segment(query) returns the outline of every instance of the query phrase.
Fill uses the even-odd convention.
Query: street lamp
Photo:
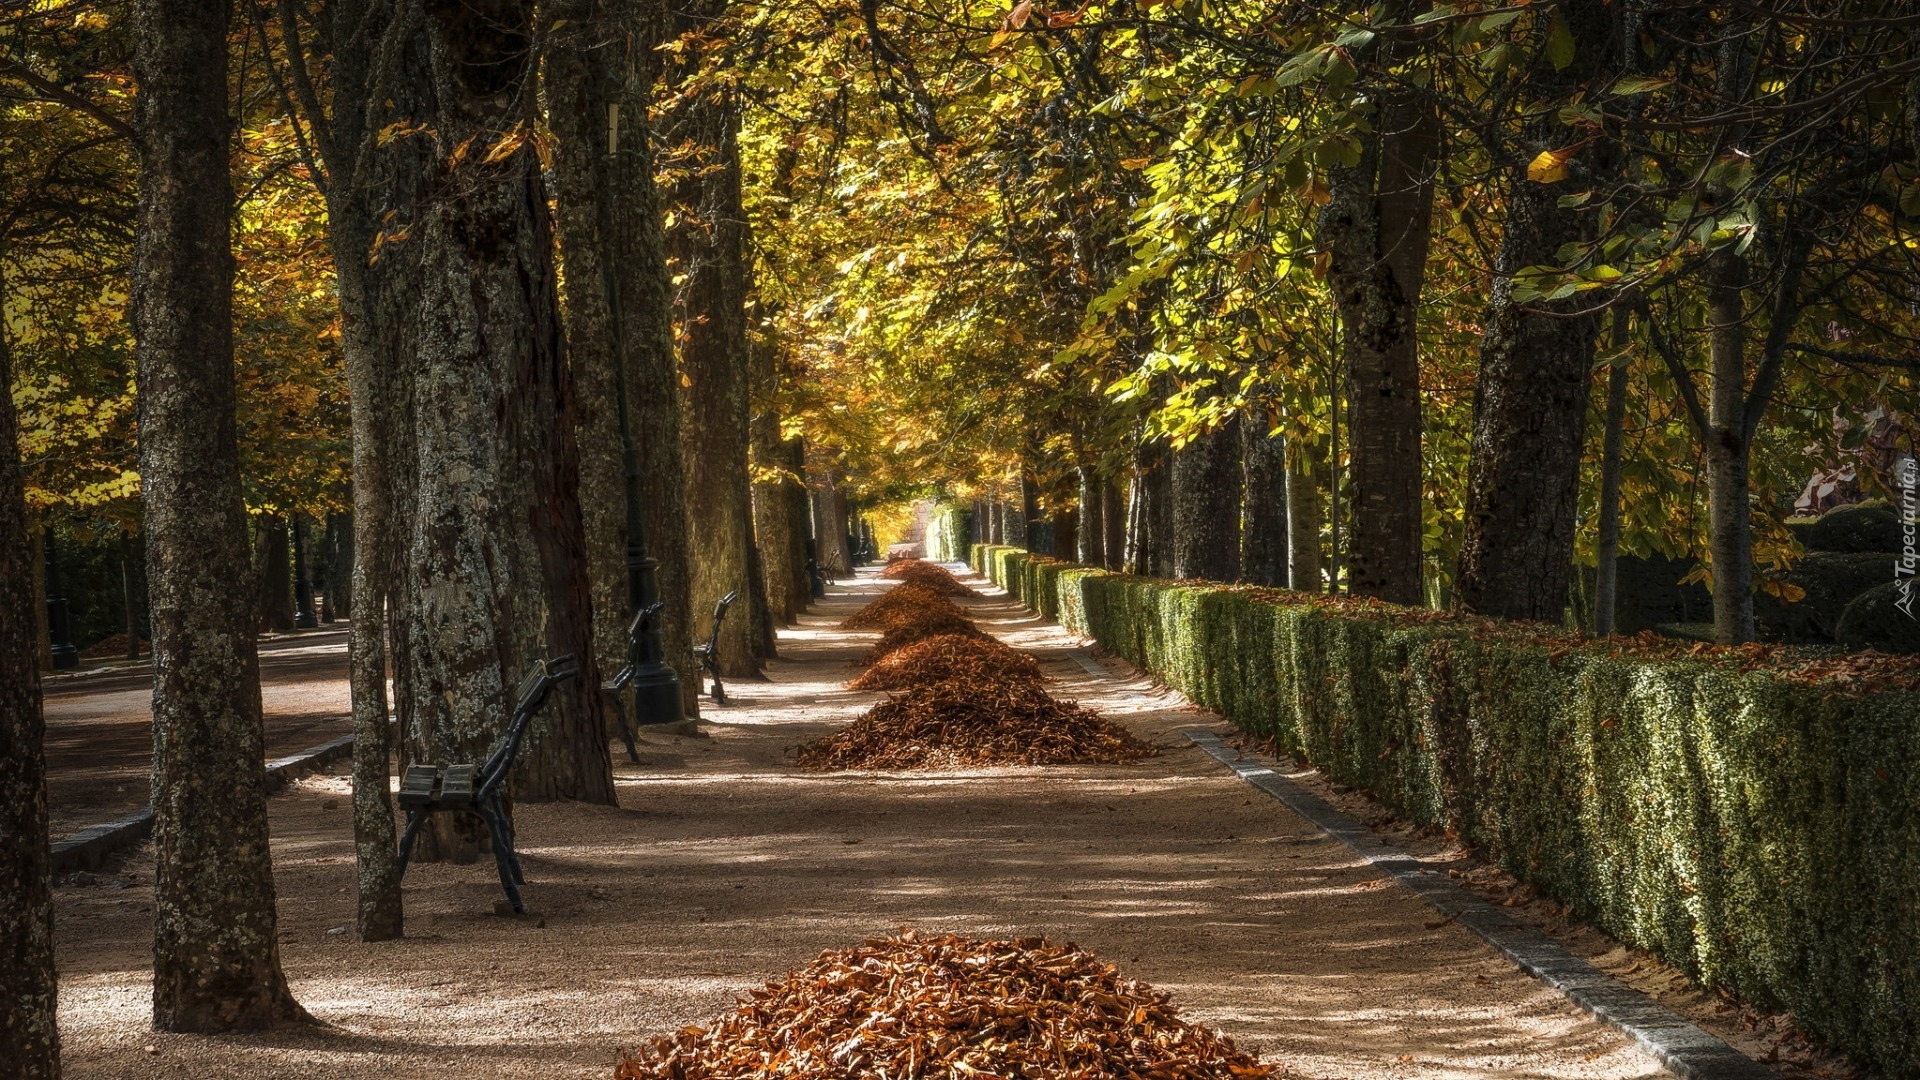
[[[46,585],[50,652],[53,668],[64,669],[79,666],[79,653],[70,636],[68,601],[63,592],[57,561],[54,530],[50,525],[44,532]]]
[[[616,682],[630,687],[633,693],[632,719],[635,725],[674,725],[684,719],[678,674],[665,662],[658,613],[662,608],[657,581],[658,561],[646,556],[639,459],[630,421],[625,372],[616,365],[614,376],[620,434],[622,441],[626,511],[626,560],[630,624],[627,643],[627,663]]]
[[[310,575],[307,551],[307,530],[304,515],[296,513],[292,517],[292,536],[294,551],[295,574],[294,595],[295,603],[294,626],[301,629],[317,627],[318,621],[313,609],[313,588]]]

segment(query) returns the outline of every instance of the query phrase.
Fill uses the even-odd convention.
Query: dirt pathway
[[[535,918],[496,918],[491,865],[419,867],[407,880],[409,939],[368,946],[351,938],[351,863],[344,777],[310,777],[273,803],[285,961],[299,997],[328,1028],[222,1039],[154,1035],[147,1030],[148,855],[137,856],[105,887],[60,889],[63,1028],[71,1077],[324,1075],[330,1077],[607,1077],[618,1048],[723,1011],[737,994],[831,949],[898,928],[1071,939],[1174,994],[1187,1013],[1223,1028],[1245,1047],[1306,1077],[1628,1077],[1663,1074],[1619,1034],[1590,1020],[1297,818],[1232,777],[1178,734],[1214,719],[1112,664],[1097,679],[1071,658],[1072,639],[997,597],[968,602],[982,626],[1041,656],[1060,696],[1080,698],[1167,747],[1165,756],[1134,766],[815,776],[792,770],[786,749],[841,724],[879,696],[842,689],[870,636],[831,629],[881,584],[863,578],[783,637],[769,683],[738,683],[736,704],[709,715],[711,738],[661,740],[638,767],[619,761],[621,807],[523,806],[518,817]]]
[[[147,806],[152,755],[151,667],[145,662],[107,667],[47,679],[44,689],[51,826],[55,838],[120,817]],[[342,628],[299,632],[261,640],[259,648],[268,760],[303,750],[351,732],[346,629]]]

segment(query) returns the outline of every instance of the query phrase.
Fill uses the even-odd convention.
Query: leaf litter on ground
[[[1285,1072],[1237,1049],[1226,1035],[1181,1018],[1166,993],[1120,975],[1116,968],[1070,943],[1057,945],[1040,938],[979,940],[953,935],[923,938],[909,930],[850,949],[825,952],[806,968],[746,994],[734,1011],[705,1026],[689,1026],[621,1059],[614,1080],[947,1080],[1262,1080]]]

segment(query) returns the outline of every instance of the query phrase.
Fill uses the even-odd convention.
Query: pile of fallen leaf
[[[943,566],[914,558],[891,561],[882,572],[883,577],[904,582],[921,584],[933,587],[950,596],[973,596],[978,594],[973,589],[963,583]]]
[[[1115,968],[1071,944],[1058,946],[1037,938],[981,942],[952,935],[923,939],[909,931],[847,950],[826,952],[805,969],[748,994],[736,1010],[705,1027],[689,1026],[621,1060],[614,1080],[839,1080],[858,1077],[1089,1080],[1156,1078],[1187,1080],[1257,1080],[1282,1071],[1239,1051],[1224,1034],[1180,1019],[1167,994],[1119,975]]]
[[[1089,709],[1052,698],[1040,684],[1022,681],[999,682],[961,677],[918,686],[878,704],[841,731],[797,749],[799,765],[814,770],[956,768],[1008,765],[1116,764],[1136,761],[1158,754],[1157,749]]]
[[[956,768],[1002,765],[1107,764],[1132,762],[1157,754],[1157,749],[1077,703],[1057,701],[1047,691],[1036,660],[980,631],[936,585],[924,580],[905,580],[841,623],[842,628],[885,630],[866,658],[870,669],[849,684],[850,688],[901,691],[835,734],[795,749],[800,766],[814,770]]]
[[[964,614],[938,586],[917,582],[905,582],[885,592],[839,624],[842,630],[890,630],[935,618],[964,619]]]
[[[879,656],[865,672],[847,684],[851,690],[901,690],[951,679],[968,679],[976,681],[1043,683],[1043,677],[1037,661],[1030,655],[977,632],[936,634]]]

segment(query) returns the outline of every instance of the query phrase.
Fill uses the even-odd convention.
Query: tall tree
[[[1239,423],[1237,419],[1172,451],[1171,528],[1172,575],[1177,578],[1230,582],[1239,578],[1241,468]]]
[[[1284,439],[1272,432],[1271,413],[1267,408],[1255,408],[1242,419],[1243,453],[1243,486],[1241,524],[1240,581],[1267,586],[1285,586],[1288,581],[1288,541]]]
[[[692,594],[695,615],[702,618],[725,593],[737,593],[736,611],[721,627],[718,664],[725,675],[757,676],[761,661],[772,653],[772,635],[754,532],[749,468],[750,352],[746,321],[749,286],[739,144],[740,104],[732,88],[687,69],[674,73],[683,96],[669,128],[676,143],[685,148],[688,159],[677,163],[681,177],[670,195],[678,218],[668,234],[668,251],[680,283],[677,305],[682,373],[683,432]],[[696,42],[726,5],[714,2],[681,17],[675,27]],[[685,53],[694,64],[708,57],[697,45]]]
[[[1412,605],[1423,602],[1422,519],[1422,426],[1417,315],[1429,246],[1437,136],[1433,106],[1425,92],[1382,76],[1407,63],[1414,44],[1377,37],[1363,47],[1363,66],[1375,68],[1373,94],[1378,104],[1370,125],[1359,134],[1359,162],[1330,170],[1330,199],[1318,218],[1319,241],[1329,253],[1328,283],[1340,313],[1342,350],[1347,386],[1351,501],[1346,554],[1347,586],[1352,593]],[[1393,21],[1406,23],[1412,4],[1394,4]]]
[[[1489,309],[1484,322],[1468,472],[1467,527],[1457,582],[1456,603],[1467,611],[1515,619],[1558,620],[1568,604],[1582,445],[1601,310],[1588,294],[1552,299],[1530,298],[1515,287],[1530,268],[1557,265],[1564,248],[1593,242],[1601,224],[1597,209],[1562,201],[1563,188],[1540,182],[1540,155],[1579,175],[1582,187],[1607,184],[1618,165],[1614,145],[1568,122],[1557,108],[1543,106],[1527,110],[1517,136],[1489,148],[1500,161],[1506,210]],[[1618,9],[1604,0],[1570,0],[1556,8],[1524,70],[1524,95],[1530,101],[1561,103],[1598,84],[1619,66]]]
[[[611,766],[593,653],[572,382],[564,357],[547,197],[536,147],[532,3],[518,0],[429,6],[425,8],[430,96],[423,117],[437,152],[416,226],[421,283],[418,349],[407,370],[410,454],[392,464],[405,474],[395,501],[410,511],[400,525],[406,565],[397,601],[409,748],[416,760],[479,760],[499,735],[511,707],[509,692],[536,658],[570,653],[582,659],[582,677],[560,691],[532,728],[512,781],[515,799],[614,802]],[[422,857],[471,857],[482,831],[472,822],[444,815]]]
[[[305,1017],[281,974],[268,829],[264,741],[252,595],[233,583],[249,580],[248,542],[236,439],[230,227],[233,200],[229,177],[228,16],[227,0],[141,0],[135,6],[140,164],[133,320],[137,343],[140,471],[143,485],[153,646],[153,802],[156,863],[153,1002],[155,1028],[170,1031],[250,1031]]]
[[[12,365],[5,330],[0,327],[0,614],[0,752],[0,893],[10,899],[0,907],[0,1050],[14,1075],[26,1080],[57,1080],[61,1072],[56,1018],[57,984],[54,958],[52,889],[43,745],[44,727],[32,610],[36,601],[34,543],[27,522],[12,393]]]

